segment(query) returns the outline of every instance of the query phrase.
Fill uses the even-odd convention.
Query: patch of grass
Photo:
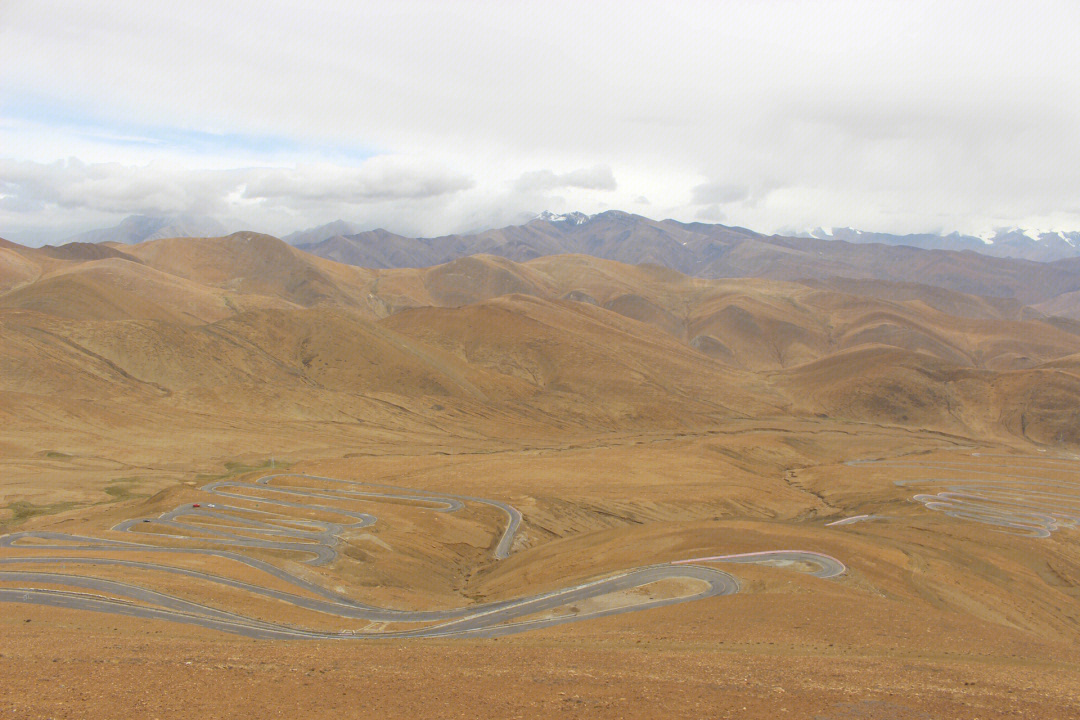
[[[53,459],[68,459],[73,457],[72,455],[65,453],[57,451],[49,451],[45,453],[45,457]]]
[[[219,475],[201,474],[196,475],[195,480],[200,482],[209,481],[214,481],[227,479],[250,472],[270,469],[277,470],[283,470],[289,468],[292,463],[278,461],[272,462],[268,459],[259,464],[254,465],[233,461],[225,462],[224,466],[228,472]]]
[[[137,477],[115,478],[109,486],[104,489],[104,492],[111,497],[113,502],[121,501],[139,497],[147,497],[146,493],[138,493],[132,492],[132,486],[142,481]]]
[[[42,505],[38,505],[25,501],[18,501],[8,504],[5,509],[11,512],[11,517],[6,519],[0,519],[0,525],[6,528],[18,525],[33,517],[54,514],[78,507],[80,503],[66,501]]]

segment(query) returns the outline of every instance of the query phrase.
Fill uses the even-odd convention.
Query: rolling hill
[[[818,416],[1055,442],[1072,441],[1080,393],[1071,370],[1053,364],[1080,354],[1080,323],[1044,315],[1012,298],[986,297],[910,282],[833,278],[796,283],[756,278],[714,279],[691,277],[659,264],[629,265],[588,255],[545,255],[521,263],[496,255],[474,255],[427,268],[363,269],[319,258],[266,235],[239,233],[221,238],[170,238],[128,246],[73,245],[50,248],[2,247],[7,289],[0,293],[0,314],[5,326],[4,391],[10,408],[34,406],[31,416],[56,423],[77,404],[80,412],[145,414],[163,429],[215,415],[240,428],[274,421],[340,423],[352,435],[424,427],[424,432],[556,437],[590,428],[605,433],[648,427],[683,430],[737,417]]]
[[[607,649],[629,632],[625,657],[640,656],[645,638],[679,642],[672,656],[693,677],[705,658],[733,658],[725,672],[743,672],[748,657],[772,667],[792,653],[804,663],[760,690],[768,695],[848,653],[861,680],[869,660],[887,683],[898,663],[937,663],[926,674],[971,677],[1004,667],[1020,696],[1073,646],[1078,556],[1069,546],[1072,526],[1041,513],[1055,537],[1038,540],[911,501],[942,482],[1043,482],[1027,498],[1058,503],[1080,444],[1080,321],[1046,315],[1014,298],[986,297],[914,282],[828,277],[802,282],[754,278],[699,278],[656,263],[633,265],[585,254],[547,255],[520,262],[498,255],[473,255],[426,268],[362,269],[313,256],[270,236],[242,233],[215,239],[173,238],[127,246],[78,244],[38,250],[0,243],[0,463],[8,499],[0,524],[40,535],[3,551],[21,563],[61,562],[29,583],[85,598],[90,578],[158,590],[210,609],[302,627],[340,627],[346,620],[248,591],[267,574],[234,558],[247,556],[376,607],[438,609],[520,598],[649,564],[806,547],[845,564],[846,574],[834,579],[805,576],[784,567],[721,564],[739,582],[739,594],[535,630],[519,645],[543,654],[564,641],[577,658],[582,636]],[[161,653],[160,668],[173,684],[178,646],[203,629],[120,616],[22,603],[5,620],[5,662],[55,679],[58,641],[85,643],[86,654],[127,641]],[[138,551],[114,566],[118,546],[105,545],[70,560],[67,543],[41,557],[55,537],[122,539],[117,524],[141,519]],[[304,563],[304,549],[237,546],[247,537],[315,538],[328,517],[337,554],[328,564]],[[655,585],[566,606],[576,616],[683,590]],[[477,497],[498,498],[522,514],[508,558],[489,557],[505,518]],[[406,495],[377,499],[326,478],[400,487]],[[251,641],[249,646],[278,668],[283,652],[313,644]],[[459,509],[411,502],[424,489],[465,497]],[[376,515],[375,524],[342,525],[332,507]],[[12,660],[30,628],[45,651]],[[239,641],[228,636],[213,666],[231,666]],[[458,667],[471,639],[450,647],[446,667]],[[226,547],[229,557],[170,551]],[[288,667],[316,668],[309,649]],[[145,564],[167,556],[175,565],[165,573]],[[960,650],[925,650],[929,636]],[[315,484],[317,494],[289,494],[300,484]],[[511,643],[479,641],[501,652]],[[316,656],[347,645],[336,639]]]

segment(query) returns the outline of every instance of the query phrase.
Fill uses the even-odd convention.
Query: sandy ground
[[[648,717],[941,718],[1066,718],[1080,712],[1076,661],[1013,656],[948,654],[944,651],[897,651],[861,646],[841,633],[814,643],[765,640],[767,633],[737,633],[723,641],[724,631],[699,628],[694,636],[675,628],[711,621],[726,628],[738,621],[740,613],[702,603],[688,618],[683,610],[656,610],[631,619],[599,621],[583,632],[553,631],[488,641],[281,643],[235,640],[151,622],[130,622],[29,607],[3,615],[0,712],[11,718],[190,717],[266,718],[335,714],[350,717]],[[791,623],[782,617],[776,621],[785,630]]]
[[[493,562],[491,553],[502,519],[483,506],[449,515],[391,502],[356,501],[355,507],[379,516],[379,523],[347,535],[339,558],[326,568],[311,568],[282,553],[256,554],[371,603],[405,608],[457,607],[536,592],[643,564],[723,553],[802,548],[841,557],[850,570],[841,580],[819,580],[787,568],[714,564],[740,578],[743,593],[489,640],[267,642],[243,639],[176,624],[8,603],[0,611],[0,716],[16,718],[183,717],[554,717],[1039,718],[1080,716],[1080,550],[1075,529],[1063,529],[1044,539],[1020,538],[983,524],[952,518],[910,501],[915,490],[894,483],[927,475],[921,468],[845,464],[845,460],[888,457],[990,473],[1035,466],[1055,470],[1054,462],[991,457],[1014,447],[972,448],[966,441],[899,429],[796,423],[783,427],[747,422],[699,435],[621,437],[566,446],[442,455],[422,451],[366,457],[289,458],[290,470],[503,499],[524,513],[521,535],[509,559]],[[77,505],[23,520],[16,529],[105,535],[113,523],[209,498],[190,477],[148,474],[145,494],[109,495],[119,472],[98,469],[83,476]],[[134,582],[222,608],[314,628],[364,627],[162,573],[95,567],[78,572]],[[170,563],[273,585],[259,574],[224,560],[175,557]],[[44,503],[71,494],[72,480],[50,495],[39,484],[25,489]],[[826,522],[869,513],[880,519],[829,528]],[[633,593],[593,602],[582,610],[634,601]],[[649,590],[661,596],[693,589],[662,584]],[[195,546],[199,541],[153,540],[164,546]],[[248,480],[266,472],[248,468],[232,476]],[[42,551],[4,550],[29,557]]]

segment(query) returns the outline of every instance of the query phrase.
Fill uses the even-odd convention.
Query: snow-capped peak
[[[836,239],[842,239],[849,240],[853,237],[857,237],[866,234],[864,231],[849,227],[837,227],[832,226],[828,227],[818,227],[808,233],[810,237],[829,240]]]
[[[988,244],[993,244],[998,241],[1006,242],[1020,240],[1021,238],[1035,242],[1045,243],[1054,240],[1059,240],[1072,247],[1079,247],[1080,232],[1069,232],[1058,230],[1047,230],[1034,228],[1007,227],[981,233],[976,236]]]
[[[584,223],[590,219],[590,216],[580,212],[573,212],[565,214],[559,214],[548,211],[544,211],[537,215],[534,219],[553,223],[558,222],[563,222],[574,225],[579,225]]]

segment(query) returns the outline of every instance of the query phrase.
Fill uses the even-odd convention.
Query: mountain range
[[[155,216],[134,215],[126,218],[114,227],[93,230],[70,237],[64,243],[85,243],[114,242],[130,244],[171,237],[210,237],[224,235],[227,231],[223,224],[211,217],[195,215]]]
[[[638,218],[608,214],[573,227],[613,231],[613,248],[670,249],[669,243],[732,245],[716,262],[739,256],[759,277],[696,278],[653,262],[634,265],[582,254],[547,255],[519,261],[496,255],[475,255],[424,268],[361,268],[318,257],[270,236],[246,232],[219,238],[169,238],[132,245],[83,243],[36,249],[0,242],[0,314],[5,340],[0,360],[5,417],[11,432],[31,442],[38,423],[66,423],[73,413],[86,420],[80,427],[125,426],[98,416],[114,412],[165,430],[220,416],[244,423],[350,423],[354,417],[390,436],[402,429],[436,435],[442,415],[456,434],[500,435],[515,427],[546,438],[573,431],[703,427],[722,417],[825,417],[926,428],[964,436],[1019,436],[1042,443],[1080,442],[1080,321],[1050,315],[1030,305],[1026,297],[1061,303],[1080,296],[1080,261],[1037,263],[949,251],[762,237],[743,231],[656,224],[648,244],[611,230]],[[513,232],[524,242],[574,230],[541,219]],[[829,268],[863,268],[859,277],[824,276]],[[971,286],[1010,290],[993,298],[962,289]],[[843,249],[839,254],[791,246],[795,241]],[[898,282],[890,276],[920,274],[936,283]],[[801,283],[770,276],[807,274],[808,267],[819,273]]]
[[[856,243],[879,243],[891,245],[904,245],[928,249],[968,250],[998,257],[1010,257],[1045,262],[1080,256],[1080,232],[1050,232],[1030,229],[1004,228],[978,237],[953,233],[946,235],[924,234],[895,235],[886,233],[866,232],[849,228],[817,229],[799,236]]]
[[[703,278],[757,277],[794,281],[822,281],[837,277],[921,283],[984,296],[1012,297],[1027,305],[1048,302],[1076,289],[1080,257],[1047,262],[997,257],[969,251],[919,248],[907,245],[762,235],[743,228],[709,224],[657,221],[623,212],[611,211],[592,216],[542,216],[528,223],[469,235],[454,235],[435,238],[411,238],[380,230],[333,237],[299,246],[304,251],[342,263],[372,268],[427,267],[476,254],[491,254],[522,262],[555,254],[582,254],[633,264],[651,263]],[[1068,297],[1056,305],[1056,312],[1071,313],[1076,303]]]
[[[341,221],[286,237],[302,251],[338,263],[373,269],[433,267],[478,254],[502,257],[519,262],[555,255],[580,254],[636,265],[652,264],[700,278],[758,278],[830,285],[840,279],[926,285],[973,295],[1011,299],[1049,315],[1080,318],[1080,257],[1041,261],[992,255],[963,248],[977,242],[982,248],[1049,244],[1052,238],[1017,240],[1013,232],[991,246],[978,239],[950,236],[954,249],[939,249],[899,243],[897,237],[833,229],[829,238],[768,236],[743,228],[711,224],[653,220],[624,212],[610,211],[595,215],[546,213],[525,224],[470,234],[416,239],[379,229],[349,234],[356,227]],[[146,234],[169,234],[183,219],[128,218],[117,241],[92,243],[81,241],[41,248],[40,254],[58,258],[100,259],[122,253],[124,244]],[[915,243],[930,245],[934,236],[903,236]],[[14,283],[20,275],[16,264],[8,268]],[[1059,244],[1072,247],[1069,236],[1059,235]],[[194,226],[208,219],[187,218]],[[316,243],[310,240],[335,232]]]
[[[519,260],[561,253],[580,253],[631,263],[653,262],[701,277],[735,277],[760,274],[765,263],[772,278],[797,279],[837,275],[866,276],[865,269],[845,263],[846,257],[863,253],[900,265],[912,257],[911,248],[971,253],[984,256],[1046,262],[1080,257],[1080,233],[1044,233],[1038,241],[1020,231],[1001,232],[990,244],[981,239],[955,234],[947,236],[925,235],[898,236],[849,230],[820,231],[803,237],[767,236],[744,228],[669,220],[658,221],[619,211],[609,211],[595,215],[544,213],[528,223],[470,234],[423,238],[406,237],[381,229],[348,234],[338,231],[348,225],[335,224],[289,236],[303,250],[344,263],[368,267],[425,267],[481,252]],[[845,246],[852,244],[864,246],[885,245],[892,249],[853,251]],[[903,269],[898,267],[892,279],[906,280]],[[994,294],[991,288],[967,288],[969,291]],[[317,242],[312,239],[333,232]]]
[[[657,233],[679,235],[686,232],[714,237],[732,236],[767,237],[741,228],[701,223],[681,223],[670,220],[658,221],[617,211],[610,211],[591,216],[578,212],[559,214],[545,211],[524,225],[430,238],[405,237],[382,229],[366,230],[356,223],[338,220],[282,236],[286,242],[344,262],[372,267],[426,266],[482,251],[515,259],[564,252],[579,252],[633,262],[642,259],[627,257],[624,250],[610,248],[607,239],[594,237],[615,218],[630,219],[640,227],[629,229],[632,235]],[[784,237],[915,247],[925,249],[970,251],[992,256],[1047,262],[1080,256],[1080,233],[1008,228],[977,236],[954,232],[946,235],[928,233],[900,235],[845,228],[818,228]],[[130,216],[116,226],[80,233],[62,242],[118,242],[128,244],[169,237],[213,237],[227,234],[223,223],[206,216],[184,215],[176,216]],[[680,263],[687,270],[692,263],[686,259]],[[698,246],[688,242],[691,251]],[[675,238],[680,244],[686,237]]]

